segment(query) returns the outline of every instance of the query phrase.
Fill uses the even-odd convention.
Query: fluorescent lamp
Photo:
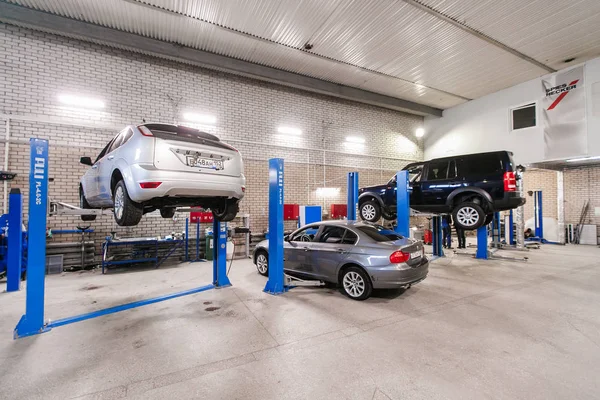
[[[58,100],[62,103],[72,106],[86,108],[104,108],[104,102],[100,100],[96,99],[66,94],[58,95]]]
[[[361,137],[355,136],[348,136],[347,138],[346,136],[346,141],[350,143],[363,144],[365,143],[365,139]]]
[[[567,159],[566,162],[578,162],[582,161],[595,160],[600,159],[600,156],[591,156],[587,157],[583,157],[579,158]]]
[[[419,138],[423,137],[425,133],[424,129],[422,128],[418,128],[415,133],[416,137]]]
[[[297,128],[282,126],[281,126],[277,128],[277,131],[281,134],[292,135],[297,136],[302,135],[302,130],[301,130]]]
[[[327,187],[323,187],[321,188],[317,188],[316,192],[318,196],[323,197],[332,197],[337,196],[340,192],[340,188]]]
[[[215,116],[209,115],[200,114],[187,112],[183,114],[183,118],[188,121],[203,124],[213,125],[216,124],[217,120]]]

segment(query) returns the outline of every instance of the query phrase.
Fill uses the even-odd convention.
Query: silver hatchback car
[[[331,283],[338,284],[346,295],[355,300],[363,300],[369,297],[373,289],[390,289],[408,287],[425,279],[428,273],[429,262],[425,255],[422,242],[403,237],[381,226],[369,223],[354,221],[326,221],[307,225],[286,236],[284,243],[284,271],[288,274],[299,278],[320,280]],[[268,239],[257,244],[253,254],[253,259],[258,271],[261,275],[268,276]]]
[[[159,209],[163,218],[172,218],[178,206],[198,206],[211,209],[215,217],[222,221],[232,221],[239,209],[239,201],[243,198],[245,191],[244,165],[240,153],[233,147],[220,141],[216,136],[188,127],[166,124],[129,125],[112,139],[93,162],[90,157],[81,157],[81,163],[90,167],[81,180],[79,190],[81,208],[113,208],[116,222],[122,226],[138,225],[143,214]],[[82,220],[94,220],[96,215],[83,215]]]

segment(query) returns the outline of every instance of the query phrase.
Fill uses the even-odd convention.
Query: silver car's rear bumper
[[[413,267],[405,266],[399,267],[394,265],[384,268],[371,269],[367,268],[369,274],[370,274],[374,288],[379,289],[390,289],[399,288],[410,284],[417,283],[422,280],[425,279],[428,273],[429,261],[427,258],[423,258],[419,266]]]
[[[127,188],[130,198],[137,202],[144,202],[155,198],[168,196],[177,197],[224,197],[242,199],[244,194],[243,188],[246,182],[244,175],[238,176],[230,176],[192,172],[158,170],[148,166],[142,166],[138,164],[130,165],[131,180],[127,179]],[[162,182],[156,189],[142,189],[139,184],[144,182]]]

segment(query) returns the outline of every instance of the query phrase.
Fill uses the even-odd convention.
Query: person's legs
[[[442,227],[443,238],[442,243],[444,248],[446,248],[449,246],[447,245],[449,233],[449,228],[445,227],[443,229]]]
[[[459,248],[466,248],[466,239],[464,230],[460,229],[457,229],[457,234],[458,238]]]

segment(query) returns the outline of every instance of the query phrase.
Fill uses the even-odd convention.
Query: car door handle
[[[303,248],[305,252],[307,252],[311,251],[311,249],[306,247]]]
[[[341,254],[347,253],[348,252],[344,249],[337,249],[337,252]]]
[[[97,165],[94,165],[90,168],[95,169],[99,168],[98,167]]]
[[[110,155],[106,158],[109,160],[113,160],[114,159],[114,155]]]

